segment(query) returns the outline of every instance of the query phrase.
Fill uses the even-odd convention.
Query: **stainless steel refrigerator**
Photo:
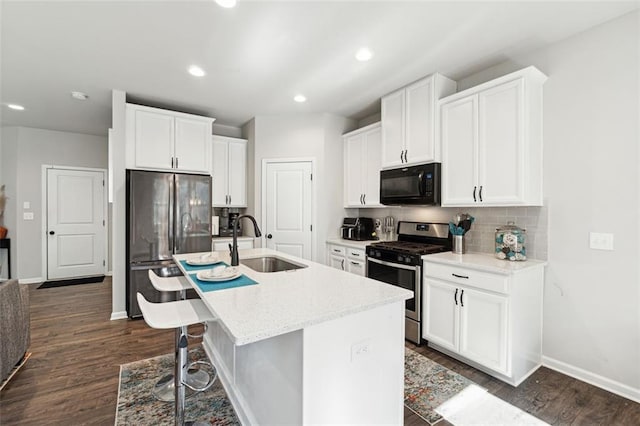
[[[148,278],[148,272],[150,268],[160,276],[176,276],[181,274],[172,259],[172,254],[211,251],[211,176],[135,170],[127,170],[127,246],[126,250],[127,262],[127,299],[126,308],[130,318],[141,317],[141,312],[137,303],[136,293],[140,291],[149,301],[156,302],[175,300],[175,295],[160,293],[153,288]]]

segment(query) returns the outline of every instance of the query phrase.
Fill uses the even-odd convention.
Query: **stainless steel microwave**
[[[429,163],[425,164],[380,171],[380,202],[385,205],[440,205],[441,169],[441,163]]]

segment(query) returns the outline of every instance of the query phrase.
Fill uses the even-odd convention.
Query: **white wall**
[[[549,215],[549,265],[546,272],[544,311],[544,363],[586,380],[640,400],[640,315],[639,224],[640,211],[639,94],[640,13],[635,12],[577,35],[545,49],[521,56],[458,82],[458,88],[463,89],[529,65],[536,66],[550,77],[544,87],[544,189]],[[588,249],[590,231],[614,233],[614,252]]]
[[[352,129],[355,125],[355,121],[328,114],[297,114],[293,115],[259,116],[254,119],[253,126],[254,175],[253,180],[255,193],[252,210],[257,220],[261,220],[261,171],[263,159],[310,158],[316,159],[316,174],[314,178],[316,194],[316,222],[313,227],[317,235],[313,259],[324,263],[325,253],[325,239],[327,235],[335,235],[337,229],[344,214],[342,207],[342,134]],[[339,198],[335,192],[339,192]]]
[[[7,138],[2,157],[3,171],[16,177],[11,189],[9,207],[13,215],[10,231],[13,259],[12,274],[24,281],[31,282],[43,279],[46,275],[46,271],[42,271],[42,228],[43,224],[42,209],[42,164],[99,168],[107,169],[107,137],[22,127],[12,129],[3,129],[3,133]],[[22,219],[22,212],[33,212],[35,219],[29,222]],[[30,202],[30,209],[23,209],[23,202]],[[11,167],[15,167],[15,173],[11,172]]]
[[[112,260],[113,264],[112,277],[112,309],[111,320],[126,318],[126,207],[126,179],[125,142],[126,92],[118,90],[112,90],[112,147],[113,151],[112,160],[113,181],[112,228]]]

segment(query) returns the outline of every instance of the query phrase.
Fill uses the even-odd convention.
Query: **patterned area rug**
[[[115,425],[174,425],[174,404],[157,401],[151,394],[151,390],[156,381],[173,368],[173,353],[157,357],[122,365],[120,375],[120,384]],[[438,407],[470,385],[475,385],[473,382],[410,349],[405,348],[405,405],[431,425],[441,420],[442,416],[435,411]],[[187,399],[186,404],[187,421],[207,422],[213,425],[241,425],[222,385],[217,379],[212,388]],[[190,350],[189,359],[207,359],[202,346]]]
[[[152,395],[151,391],[158,379],[168,373],[173,371],[174,361],[173,353],[122,365],[120,371],[120,382],[115,425],[174,425],[174,404],[170,402],[162,402],[155,399]],[[187,421],[205,422],[216,426],[241,425],[220,381],[217,378],[215,384],[205,392],[198,393],[186,400],[185,411]],[[189,351],[189,360],[206,360],[206,354],[200,345]]]
[[[405,406],[432,425],[442,420],[442,416],[435,411],[439,406],[460,392],[468,386],[475,385],[475,383],[406,347],[405,349]]]

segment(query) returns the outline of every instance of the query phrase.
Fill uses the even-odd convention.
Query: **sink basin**
[[[295,263],[276,256],[270,256],[265,256],[250,258],[240,259],[240,263],[258,272],[269,273],[274,272],[289,271],[308,267],[306,265]]]

